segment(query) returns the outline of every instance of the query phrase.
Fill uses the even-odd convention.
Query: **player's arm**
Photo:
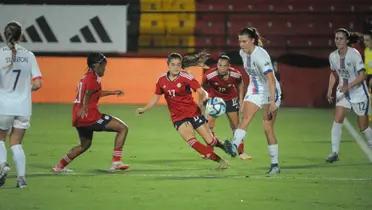
[[[202,112],[203,114],[205,109],[205,107],[204,106],[207,101],[209,96],[208,97],[208,92],[201,87],[199,88],[197,88],[196,91],[198,95],[198,105]]]
[[[238,87],[239,95],[239,104],[242,105],[243,103],[244,96],[245,92],[245,88],[244,87],[245,85],[243,80],[241,80]]]
[[[276,80],[273,71],[271,71],[266,73],[266,77],[268,82],[269,91],[270,95],[269,98],[270,108],[270,112],[271,112],[275,111],[277,107],[276,108],[275,102],[275,98]]]
[[[102,90],[100,96],[101,97],[109,96],[111,95],[115,95],[119,96],[124,94],[125,93],[121,90],[112,90],[114,91],[106,90]]]
[[[332,103],[333,99],[332,92],[334,86],[336,82],[336,73],[335,71],[331,71],[329,79],[329,82],[327,94],[327,99],[329,103]]]
[[[90,99],[90,98],[95,91],[96,90],[86,90],[84,95],[83,97],[81,109],[79,110],[78,114],[81,118],[85,118],[88,114],[88,103]]]
[[[31,83],[32,87],[31,85],[31,90],[34,91],[35,91],[39,90],[42,86],[42,81],[41,77],[36,77],[38,78],[34,78]]]
[[[150,100],[146,105],[146,106],[141,108],[137,108],[136,112],[138,113],[136,114],[142,114],[156,105],[159,100],[161,96],[162,95],[154,94],[152,98]]]

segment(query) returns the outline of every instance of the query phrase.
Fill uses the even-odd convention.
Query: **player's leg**
[[[233,112],[228,112],[226,113],[230,124],[231,129],[234,135],[235,130],[238,128],[239,122],[239,111],[235,111]],[[252,159],[252,156],[244,152],[244,140],[242,140],[242,142],[238,147],[238,152],[240,159],[244,160],[248,160]]]
[[[357,121],[360,132],[362,132],[364,135],[367,141],[368,146],[371,148],[372,148],[372,130],[369,126],[369,122],[368,117],[370,109],[369,102],[369,100],[365,100],[367,101],[351,105],[353,106],[353,111],[357,114],[358,118]]]
[[[25,178],[26,172],[26,159],[24,151],[22,146],[22,142],[27,128],[29,128],[30,124],[29,122],[30,118],[31,117],[15,117],[15,119],[13,123],[13,128],[10,134],[10,147],[13,154],[13,159],[16,167],[17,175],[17,187],[22,188],[26,187],[27,186]]]
[[[331,136],[331,152],[326,159],[327,162],[331,163],[338,160],[339,149],[341,140],[343,123],[346,113],[347,108],[349,108],[347,102],[344,103],[346,104],[342,104],[336,105],[335,112],[334,121],[332,125]]]
[[[195,138],[193,125],[188,121],[184,121],[175,126],[178,132],[185,141],[195,150],[201,155],[208,159],[218,162],[222,162],[225,161],[218,156],[218,155],[213,152],[213,148],[202,144]],[[208,127],[205,124],[206,128]]]
[[[246,129],[254,117],[256,113],[260,108],[261,107],[252,101],[244,101],[243,110],[243,115],[238,127],[234,132],[234,135],[233,140],[231,145],[228,141],[225,141],[226,147],[229,148],[229,151],[232,157],[235,157],[238,153],[237,149],[238,147],[242,142],[246,135]]]
[[[10,116],[8,116],[0,115],[0,187],[4,185],[8,172],[10,169],[10,168],[7,162],[7,150],[5,144],[5,142],[8,131],[12,126],[14,119],[14,117]]]
[[[278,144],[276,136],[274,127],[278,111],[279,110],[275,110],[274,112],[269,113],[268,110],[269,109],[269,105],[264,105],[263,108],[264,108],[263,117],[263,122],[264,132],[267,140],[268,148],[268,152],[271,160],[271,164],[269,170],[266,174],[272,175],[280,173],[278,157],[279,157]]]
[[[111,170],[124,170],[129,168],[129,165],[123,163],[122,160],[122,153],[123,147],[125,143],[128,132],[128,127],[124,122],[117,118],[113,117],[112,118],[105,126],[106,130],[113,131],[117,133],[115,139],[113,153]]]
[[[83,153],[91,146],[93,135],[93,130],[92,130],[88,127],[77,127],[78,135],[79,133],[80,144],[74,147],[54,166],[52,170],[57,173],[66,172],[70,172],[70,170],[65,168],[70,162]]]

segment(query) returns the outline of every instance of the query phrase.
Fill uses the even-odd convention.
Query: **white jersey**
[[[355,48],[348,47],[345,57],[341,58],[337,49],[330,54],[329,59],[330,67],[332,71],[336,71],[339,77],[339,86],[343,86],[345,82],[346,83],[350,83],[355,80],[358,76],[359,72],[365,68],[362,58],[359,52]],[[353,103],[358,103],[364,101],[368,99],[368,91],[365,80],[363,82],[349,90],[349,94],[345,95],[346,99]]]
[[[267,81],[266,74],[274,71],[271,61],[270,57],[266,50],[259,46],[255,46],[255,48],[251,54],[247,54],[242,50],[240,50],[240,55],[243,61],[245,71],[246,71],[250,78],[250,82],[247,91],[247,95],[262,94],[266,97],[270,95],[269,91],[269,87]],[[275,98],[280,97],[281,93],[280,85],[274,74],[275,79],[276,83],[276,93]]]
[[[33,53],[22,47],[16,44],[16,51],[17,49],[16,57],[11,68],[9,66],[11,62],[12,56],[12,52],[8,46],[0,48],[0,115],[25,116],[30,116],[32,103],[31,98],[31,86],[32,88],[31,80],[36,78],[41,77],[41,74],[35,57]]]

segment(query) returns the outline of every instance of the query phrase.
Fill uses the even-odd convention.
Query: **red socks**
[[[121,161],[122,155],[122,148],[115,148],[113,152],[112,162],[116,162]]]
[[[213,152],[213,147],[207,146],[206,146],[202,144],[194,138],[192,138],[187,141],[187,142],[190,146],[200,154],[214,161],[219,161],[221,158]],[[216,141],[215,138],[214,140]],[[213,145],[213,142],[212,143]]]
[[[238,148],[238,154],[240,154],[244,153],[244,143],[241,143]]]

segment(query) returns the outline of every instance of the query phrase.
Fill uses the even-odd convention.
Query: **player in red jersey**
[[[230,58],[226,55],[221,55],[218,60],[217,67],[207,70],[204,74],[202,83],[204,88],[208,91],[209,97],[220,97],[225,101],[226,105],[226,113],[230,123],[230,126],[233,132],[237,129],[239,122],[239,109],[245,94],[244,83],[242,79],[242,74],[237,70],[231,67],[230,66]],[[242,143],[238,147],[239,157],[244,160],[253,158],[244,152],[244,144]],[[212,132],[215,125],[216,118],[209,116],[208,119],[208,124]]]
[[[200,107],[203,106],[203,101],[207,100],[208,94],[193,77],[193,76],[182,70],[181,66],[182,64],[182,56],[177,53],[171,53],[168,57],[168,72],[163,74],[158,80],[156,84],[155,94],[154,95],[145,107],[136,109],[138,114],[142,114],[153,107],[159,100],[162,94],[164,94],[173,123],[178,132],[181,136],[188,144],[205,158],[210,159],[220,163],[218,168],[223,169],[228,168],[228,163],[213,151],[213,147],[219,145],[223,147],[221,143],[213,136],[211,130],[208,128],[205,117],[201,113]],[[194,131],[195,129],[206,142],[208,146],[202,144],[195,138]],[[193,99],[191,90],[196,91],[199,95],[199,107]]]
[[[127,169],[129,166],[121,161],[122,149],[125,142],[128,131],[128,127],[124,122],[117,118],[109,115],[100,113],[98,109],[98,102],[101,97],[112,95],[123,95],[122,90],[107,91],[109,90],[102,90],[101,85],[101,78],[104,74],[107,62],[106,57],[101,53],[92,53],[88,55],[87,62],[89,68],[80,81],[77,90],[77,95],[73,105],[72,116],[72,120],[73,126],[77,128],[80,140],[80,145],[74,147],[53,167],[53,171],[57,173],[70,171],[65,168],[71,161],[86,151],[91,145],[94,131],[101,131],[116,132],[116,134],[112,162],[111,171]]]

